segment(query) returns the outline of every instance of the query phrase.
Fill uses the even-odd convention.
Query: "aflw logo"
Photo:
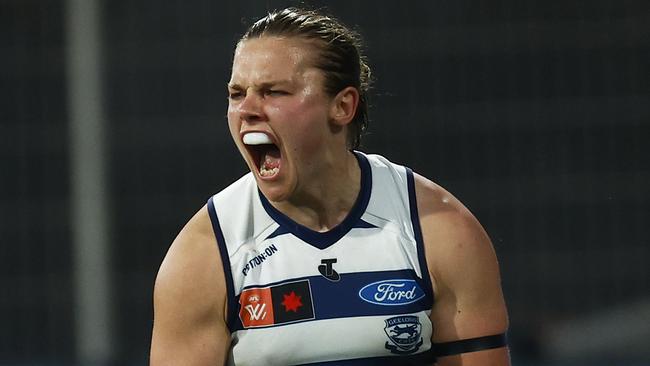
[[[251,321],[256,320],[262,320],[266,318],[267,312],[265,311],[266,305],[265,303],[259,304],[261,303],[258,303],[253,307],[252,303],[245,306],[245,309],[248,311],[250,318]]]
[[[273,301],[269,288],[254,288],[250,289],[244,290],[241,295],[239,316],[242,322],[245,327],[258,326],[267,326],[273,324],[274,320]]]

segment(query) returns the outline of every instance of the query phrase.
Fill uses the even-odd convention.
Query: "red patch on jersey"
[[[272,296],[270,288],[253,288],[242,291],[240,298],[240,307],[239,316],[245,328],[274,325],[274,316]]]

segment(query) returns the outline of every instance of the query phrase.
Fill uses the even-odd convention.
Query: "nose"
[[[238,111],[242,120],[248,122],[254,122],[259,121],[264,119],[264,115],[262,105],[262,100],[256,93],[248,92],[241,102],[238,107]]]

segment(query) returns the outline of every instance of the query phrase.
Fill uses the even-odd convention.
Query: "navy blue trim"
[[[265,240],[266,240],[282,235],[291,233],[283,226],[279,226],[276,230],[269,235]]]
[[[406,356],[389,356],[373,357],[344,360],[333,361],[304,364],[299,366],[371,366],[393,366],[398,365],[402,366],[409,365],[432,365],[436,360],[435,354],[430,350],[418,354]]]
[[[265,240],[271,239],[285,234],[290,234],[291,232],[283,226],[279,226],[275,231],[265,238]],[[352,228],[378,228],[377,226],[367,222],[365,220],[359,219],[353,226]]]
[[[360,219],[359,219],[355,226],[352,228],[378,228],[377,226],[367,222],[367,221]]]
[[[354,317],[410,314],[430,310],[429,298],[423,288],[425,285],[413,269],[403,270],[342,273],[338,282],[332,282],[321,275],[288,279],[275,283],[262,285],[246,286],[242,291],[252,288],[273,288],[281,286],[286,283],[307,280],[309,284],[314,313],[314,318],[309,320],[317,320]],[[383,304],[369,301],[368,296],[372,291],[360,293],[362,289],[366,288],[373,284],[390,281],[388,280],[400,280],[407,284],[404,289],[413,291],[414,297],[412,302],[405,301],[398,304],[387,301]],[[234,331],[245,328],[238,316],[233,326]],[[281,323],[264,327],[282,326]],[[238,304],[240,295],[235,300]],[[412,285],[417,285],[414,291]],[[267,304],[271,306],[276,304]]]
[[[424,242],[422,234],[420,220],[418,211],[414,177],[413,171],[410,168],[406,167],[408,193],[409,195],[409,202],[412,225],[417,245],[418,260],[423,279],[426,285],[424,290],[429,296],[432,306],[435,299],[434,294],[425,254]]]
[[[361,174],[360,190],[356,202],[347,217],[338,225],[332,229],[326,232],[317,232],[297,223],[275,208],[258,189],[258,193],[262,204],[267,213],[286,231],[280,231],[280,233],[290,232],[291,233],[305,242],[319,249],[325,249],[338,241],[348,233],[352,228],[359,227],[368,227],[360,223],[361,217],[365,211],[371,196],[372,184],[372,177],[370,165],[366,157],[360,153],[354,152],[360,166]]]
[[[505,333],[500,334],[474,338],[435,344],[433,346],[436,357],[442,357],[446,356],[492,349],[499,348],[507,346],[507,338]]]
[[[214,204],[212,198],[210,198],[207,205],[209,215],[216,238],[224,271],[227,291],[227,308],[226,323],[229,330],[233,332],[233,327],[238,316],[239,307],[237,299],[235,297],[234,285],[233,281],[230,261],[225,239],[222,232]]]

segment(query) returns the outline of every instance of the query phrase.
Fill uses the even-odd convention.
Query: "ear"
[[[332,101],[330,112],[330,118],[333,123],[340,126],[344,126],[350,123],[353,119],[356,113],[359,101],[359,92],[355,87],[348,86],[339,92]]]

